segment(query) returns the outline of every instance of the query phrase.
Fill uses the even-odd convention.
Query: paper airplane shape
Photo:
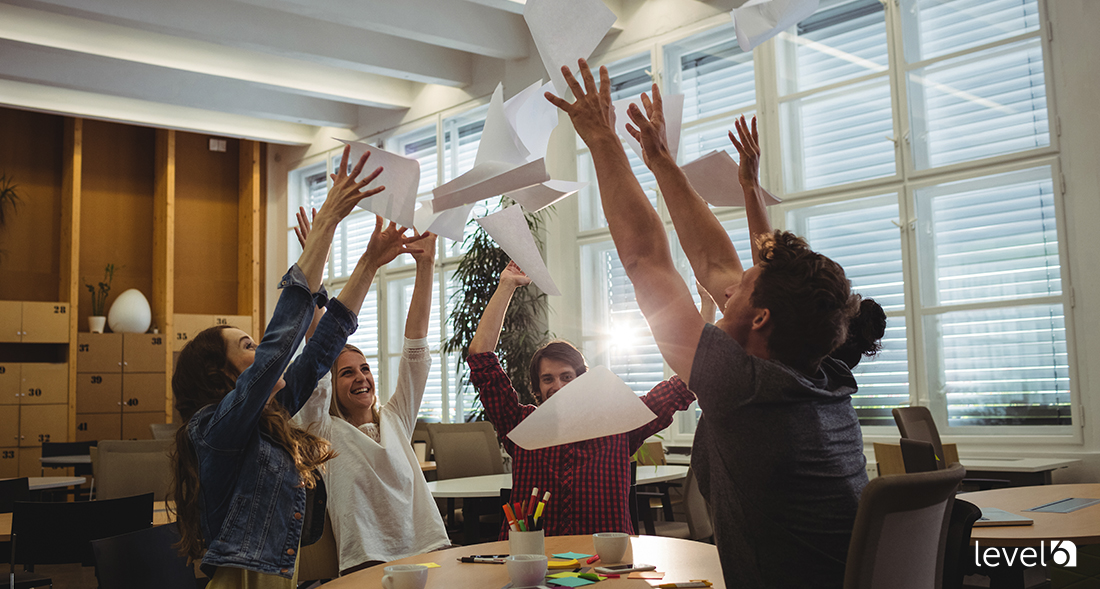
[[[739,166],[725,150],[715,150],[688,164],[683,165],[682,168],[691,185],[704,200],[713,206],[745,206],[744,194],[738,179]],[[764,201],[766,206],[777,204],[781,201],[765,189],[765,197]]]
[[[550,179],[546,171],[543,157],[528,162],[529,153],[525,148],[521,148],[522,142],[509,124],[504,111],[502,86],[498,84],[491,99],[473,169],[445,184],[434,189],[433,210],[439,212],[465,205],[544,182]]]
[[[569,89],[560,70],[563,65],[568,65],[571,71],[576,71],[578,59],[589,57],[616,21],[616,15],[600,0],[527,0],[524,9],[524,17],[545,67],[558,96],[565,96]]]
[[[501,211],[478,219],[478,222],[489,235],[532,280],[542,291],[550,295],[561,296],[560,292],[552,279],[528,226],[521,207],[511,206]]]
[[[586,186],[589,182],[574,182],[551,179],[543,184],[539,184],[513,192],[507,193],[505,195],[520,204],[525,211],[532,213],[536,212],[574,194]]]
[[[356,162],[366,151],[371,153],[361,177],[380,166],[385,169],[375,182],[386,187],[383,192],[360,201],[357,206],[405,227],[412,227],[414,223],[414,213],[416,205],[416,197],[420,176],[420,166],[419,161],[401,156],[374,146],[359,142],[340,140],[351,147],[349,162]]]
[[[507,437],[524,449],[533,450],[629,432],[652,421],[656,416],[632,390],[623,381],[604,366],[595,366],[559,390],[508,433]]]
[[[731,13],[734,22],[737,40],[742,51],[747,52],[781,32],[788,29],[813,14],[819,6],[819,0],[750,0]]]
[[[675,160],[678,153],[681,131],[684,100],[684,94],[679,94],[663,97],[663,109],[665,120],[666,138],[673,160]],[[642,147],[627,130],[626,125],[632,122],[627,113],[628,104],[635,103],[645,112],[641,104],[640,98],[628,98],[613,102],[616,131],[626,142],[638,157],[642,158]]]
[[[528,154],[526,158],[529,162],[545,157],[550,136],[559,121],[557,108],[544,98],[544,94],[552,89],[552,83],[542,84],[541,79],[503,103],[504,113],[517,141],[517,151],[527,150]]]

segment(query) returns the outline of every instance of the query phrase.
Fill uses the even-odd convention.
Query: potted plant
[[[99,282],[97,287],[85,282],[85,286],[91,292],[91,315],[88,319],[89,323],[89,330],[93,333],[103,333],[106,322],[105,307],[105,302],[111,288],[115,266],[112,262],[105,266],[105,273],[104,280]]]
[[[18,204],[22,201],[16,190],[18,186],[12,182],[12,178],[6,174],[0,174],[0,229],[4,226],[8,218],[8,208],[12,213],[16,212]],[[5,253],[0,249],[0,254]]]

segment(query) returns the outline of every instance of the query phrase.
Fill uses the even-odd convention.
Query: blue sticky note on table
[[[553,557],[556,558],[571,560],[574,559],[580,560],[581,559],[586,559],[592,556],[591,554],[587,554],[575,552],[567,552],[565,553],[554,554]]]
[[[554,585],[570,587],[579,587],[595,583],[589,580],[578,577],[565,577],[561,578],[550,579],[548,582]]]

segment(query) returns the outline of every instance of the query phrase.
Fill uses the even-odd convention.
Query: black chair
[[[892,413],[903,439],[922,441],[931,444],[933,450],[936,469],[942,470],[948,467],[939,434],[933,418],[928,408],[919,406],[893,408]],[[975,486],[981,490],[985,490],[997,487],[1010,485],[1011,481],[1003,479],[967,478],[962,483]],[[903,444],[902,449],[904,458],[905,447]],[[906,470],[910,472],[907,465]]]
[[[906,473],[930,472],[941,469],[938,464],[941,460],[937,457],[933,444],[929,442],[901,437],[900,442],[901,450]]]
[[[96,447],[99,441],[86,441],[82,442],[43,442],[41,450],[41,458],[48,458],[62,456],[89,456],[91,447]],[[58,468],[73,467],[75,476],[93,477],[93,469],[91,463],[85,463],[66,465],[42,465],[42,473],[44,477],[47,466]],[[90,499],[90,489],[75,488],[64,492],[66,495],[71,494],[76,500],[82,497]]]
[[[981,516],[981,509],[972,503],[956,498],[951,512],[946,543],[943,568],[943,589],[963,589],[965,576],[978,573],[973,557],[974,548],[970,546],[970,542],[973,525]]]
[[[0,513],[11,513],[15,502],[23,502],[28,501],[30,497],[29,484],[29,479],[26,477],[12,479],[0,480]]]
[[[20,580],[16,578],[15,565],[22,564],[26,572],[33,573],[34,565],[80,563],[87,567],[95,564],[91,541],[149,528],[153,518],[153,493],[111,500],[79,502],[16,502],[12,514],[11,540],[12,544],[9,578],[9,589],[18,589],[51,585],[49,578]]]
[[[130,589],[143,587],[165,589],[195,589],[197,582],[194,570],[173,546],[181,540],[176,524],[167,524],[90,542],[95,556],[96,575],[99,581],[99,589]]]

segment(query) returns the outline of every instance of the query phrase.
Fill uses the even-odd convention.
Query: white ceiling
[[[0,3],[0,104],[60,113],[227,134],[285,143],[304,143],[320,126],[354,128],[375,109],[390,111],[408,108],[424,83],[460,88],[471,84],[476,61],[527,58],[530,36],[523,18],[521,0],[11,0]]]

